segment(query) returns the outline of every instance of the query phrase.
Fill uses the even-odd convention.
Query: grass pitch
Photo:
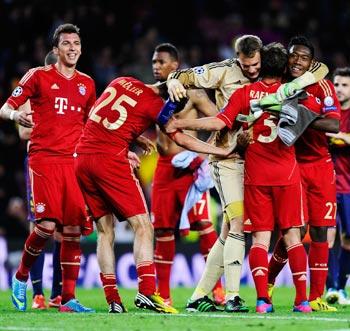
[[[250,309],[249,313],[244,314],[212,313],[187,313],[184,308],[187,300],[192,293],[192,289],[180,288],[172,290],[175,307],[181,312],[177,315],[165,315],[137,309],[132,302],[137,290],[120,289],[124,304],[129,312],[125,314],[108,314],[102,289],[77,290],[77,297],[85,305],[96,309],[96,314],[63,314],[51,309],[44,311],[35,311],[31,309],[31,292],[28,290],[28,308],[26,313],[15,311],[10,300],[10,291],[0,292],[0,330],[50,331],[57,330],[94,330],[105,331],[109,330],[152,331],[162,330],[171,331],[175,330],[188,331],[210,331],[214,330],[218,331],[227,330],[241,331],[245,330],[254,331],[287,331],[332,330],[341,331],[350,330],[350,307],[338,306],[338,313],[319,313],[303,314],[290,312],[294,295],[294,288],[277,288],[274,293],[274,301],[275,313],[264,315],[255,314],[255,289],[245,287],[241,289],[241,295],[245,300]]]

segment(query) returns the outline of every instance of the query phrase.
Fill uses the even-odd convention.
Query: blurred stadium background
[[[163,0],[129,1],[121,6],[121,2],[90,0],[32,1],[0,0],[0,100],[2,104],[10,94],[17,82],[29,68],[42,65],[47,51],[51,49],[51,37],[54,30],[60,23],[71,22],[81,27],[83,53],[77,68],[95,78],[98,94],[116,76],[131,75],[149,83],[153,82],[151,60],[154,47],[161,42],[171,42],[179,48],[184,68],[235,56],[231,45],[237,37],[247,33],[260,35],[264,43],[279,41],[286,45],[290,37],[297,34],[304,34],[311,39],[316,49],[316,57],[329,66],[331,72],[337,67],[350,66],[350,2],[346,0],[321,0],[314,2],[303,0],[269,0],[263,1],[211,0],[177,0],[172,2]],[[25,142],[20,141],[13,122],[0,121],[0,289],[8,288],[10,274],[18,262],[20,251],[28,232],[25,203],[25,188],[23,172],[23,162],[25,155]],[[204,263],[201,256],[197,254],[196,237],[192,237],[180,243],[174,267],[173,285],[193,286],[198,279]],[[131,245],[132,235],[123,222],[118,229],[117,242],[121,243],[118,255],[118,277],[122,286],[133,287],[136,283],[132,262]],[[94,253],[95,239],[93,235],[84,240],[84,260],[79,284],[88,287],[99,286],[99,281],[97,262]],[[142,159],[143,164],[139,175],[149,202],[150,186],[157,154]],[[47,254],[44,284],[49,285],[52,274],[49,270],[51,266],[50,246]],[[214,220],[220,222],[219,205],[213,190],[212,212]],[[287,273],[280,278],[281,283],[288,284],[290,280]],[[243,277],[245,282],[251,283],[246,267]],[[152,129],[146,134],[154,139],[156,134]]]

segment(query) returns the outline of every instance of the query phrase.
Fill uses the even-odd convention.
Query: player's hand
[[[171,79],[167,81],[168,92],[171,100],[172,101],[177,101],[179,102],[182,98],[186,98],[187,97],[186,90],[182,84],[178,79]]]
[[[136,153],[129,151],[128,152],[128,156],[127,156],[133,169],[138,169],[140,166],[141,162],[139,158]]]
[[[143,149],[143,153],[144,155],[148,155],[152,153],[153,152],[157,151],[157,148],[155,143],[149,139],[144,136],[140,135],[136,140],[137,145],[141,148]]]
[[[301,89],[298,83],[297,83],[293,81],[283,84],[282,83],[276,92],[276,97],[279,102],[282,102],[289,97],[293,95],[296,91]]]
[[[33,112],[17,111],[15,111],[13,118],[14,121],[20,125],[27,128],[33,128],[34,126],[34,121],[33,123],[32,116]]]

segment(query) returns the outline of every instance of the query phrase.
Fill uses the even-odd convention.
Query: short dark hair
[[[299,36],[295,36],[290,39],[288,46],[288,52],[290,52],[290,49],[295,45],[301,45],[309,49],[311,54],[312,60],[314,57],[314,51],[315,53],[314,47],[310,40],[306,37],[301,35]]]
[[[179,61],[179,54],[178,50],[173,44],[169,43],[162,43],[156,46],[154,51],[157,52],[164,52],[169,53],[170,57],[174,59],[175,61]]]
[[[344,67],[340,68],[337,68],[335,69],[333,75],[333,79],[336,76],[350,77],[350,67]]]
[[[52,43],[54,47],[58,47],[59,39],[60,35],[63,33],[74,33],[78,34],[79,38],[81,39],[80,33],[80,29],[75,25],[68,23],[64,23],[66,24],[59,25],[56,29],[53,35],[52,42]]]
[[[54,53],[52,49],[51,51],[48,52],[45,58],[44,62],[45,66],[48,65],[54,64],[57,63],[57,57]]]
[[[281,43],[273,42],[262,48],[261,53],[261,68],[260,75],[263,77],[282,77],[285,71],[288,60],[288,56],[287,51]]]
[[[234,48],[237,55],[241,53],[245,56],[252,58],[256,53],[256,52],[260,52],[261,48],[262,48],[263,44],[261,40],[258,36],[254,35],[243,35],[236,40]]]

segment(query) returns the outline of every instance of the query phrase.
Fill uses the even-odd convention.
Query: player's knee
[[[345,234],[347,233],[342,233],[341,236],[341,247],[346,250],[350,250],[350,235]]]
[[[313,242],[326,242],[327,240],[327,231],[328,227],[323,227],[325,226],[320,227],[310,226],[310,236]]]

